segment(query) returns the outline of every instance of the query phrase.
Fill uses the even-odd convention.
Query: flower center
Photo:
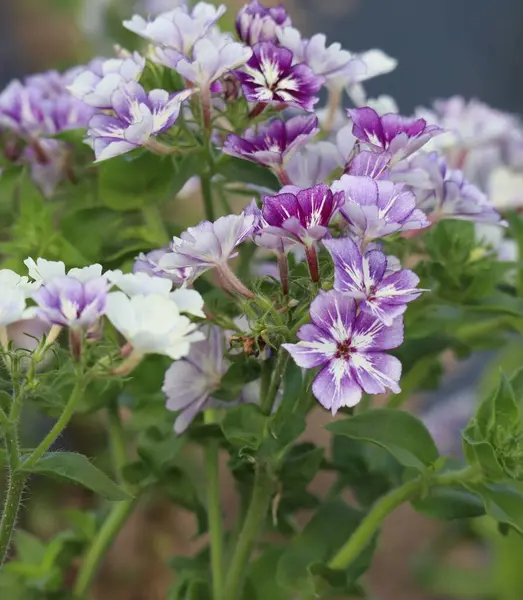
[[[336,353],[335,358],[343,358],[348,361],[352,353],[351,342],[352,340],[348,339],[343,342],[339,342],[337,345],[337,349]]]

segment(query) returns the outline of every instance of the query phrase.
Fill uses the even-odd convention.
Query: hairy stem
[[[205,466],[207,489],[207,504],[209,523],[213,600],[221,600],[224,582],[223,559],[223,530],[221,508],[219,468],[219,441],[212,439],[208,441],[205,450]],[[205,423],[211,423],[215,422],[215,415],[213,410],[207,410],[205,416]]]
[[[459,471],[452,471],[434,476],[431,480],[427,481],[420,477],[409,481],[385,495],[376,502],[348,541],[336,554],[329,563],[329,568],[342,570],[347,569],[359,555],[377,531],[387,516],[404,502],[415,497],[427,486],[449,486],[463,483],[467,481],[472,481],[478,477],[478,471],[472,466]]]
[[[285,350],[281,348],[278,353],[271,382],[268,388],[266,395],[263,396],[261,400],[261,409],[266,414],[271,414],[282,380],[289,355]]]
[[[225,583],[223,598],[227,600],[238,600],[242,590],[246,571],[254,544],[258,536],[269,507],[272,494],[272,485],[269,477],[263,466],[257,465],[251,499],[247,514],[234,551]]]
[[[78,375],[75,385],[63,412],[51,430],[38,446],[24,462],[24,469],[27,469],[35,465],[38,460],[44,455],[59,437],[68,424],[74,413],[77,405],[84,391],[86,383],[83,376]]]

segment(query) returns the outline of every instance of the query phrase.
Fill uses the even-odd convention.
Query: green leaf
[[[382,447],[389,451],[403,466],[422,470],[431,465],[439,456],[437,448],[430,434],[421,421],[408,412],[390,409],[376,409],[361,413],[341,421],[337,421],[326,426],[329,431],[335,435],[347,436],[352,439],[367,441]]]
[[[261,369],[259,361],[253,358],[245,357],[240,361],[231,364],[224,376],[221,379],[219,388],[211,393],[213,398],[228,402],[232,402],[237,400],[245,385],[259,378]]]
[[[265,187],[271,190],[277,191],[282,187],[276,177],[268,168],[234,157],[224,156],[217,165],[217,172],[225,177],[228,182],[238,182]]]
[[[233,407],[228,410],[221,424],[222,430],[224,435],[230,444],[239,448],[248,448],[256,451],[260,447],[268,420],[257,405],[248,404]]]
[[[344,544],[360,523],[363,513],[351,507],[341,500],[325,501],[303,531],[294,537],[285,550],[278,564],[276,577],[279,584],[283,587],[299,592],[312,594],[315,590],[314,574],[320,574],[322,568],[333,556],[340,547]],[[372,549],[372,543],[362,553],[365,559],[361,563],[359,559],[343,576],[346,586],[355,581],[368,566],[369,553]]]
[[[467,483],[466,486],[471,492],[478,495],[482,498],[487,514],[500,523],[505,523],[513,527],[523,534],[523,491],[506,484],[497,483],[495,484]]]
[[[129,211],[139,209],[150,203],[160,203],[168,198],[173,174],[173,165],[171,157],[160,156],[147,152],[142,153],[120,156],[104,162],[100,164],[98,182],[100,199],[108,207],[116,211]]]
[[[83,486],[87,488],[108,500],[117,501],[128,500],[131,496],[117,485],[106,475],[92,464],[86,456],[80,454],[68,452],[51,452],[45,454],[34,466],[24,469],[22,465],[21,470],[30,473],[60,478]]]
[[[449,520],[456,519],[466,519],[481,516],[485,514],[485,509],[482,500],[476,495],[460,488],[432,488],[426,496],[421,499],[412,502],[413,507],[418,511],[431,517],[436,518]]]
[[[16,549],[17,561],[33,565],[39,565],[42,561],[46,551],[46,545],[31,533],[18,529],[15,534],[14,544]]]
[[[284,551],[283,547],[270,547],[251,563],[248,576],[251,587],[255,592],[255,599],[246,595],[244,600],[288,600],[288,593],[284,588],[280,587],[274,575],[277,570],[278,563]]]

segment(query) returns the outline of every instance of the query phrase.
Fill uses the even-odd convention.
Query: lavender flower
[[[285,122],[278,119],[274,119],[255,128],[251,128],[245,131],[242,137],[235,134],[229,135],[224,144],[223,151],[227,154],[248,160],[271,168],[283,179],[282,183],[289,183],[285,170],[285,164],[299,148],[303,146],[319,132],[317,117],[312,116],[296,116]]]
[[[39,318],[53,324],[75,328],[87,328],[93,326],[99,318],[105,312],[108,286],[107,281],[104,277],[92,278],[84,282],[70,276],[59,276],[41,286],[33,297],[39,307],[38,314]]]
[[[224,282],[231,289],[239,293],[251,297],[252,293],[238,280],[228,265],[228,261],[236,255],[235,249],[251,235],[255,221],[255,216],[246,214],[224,216],[213,222],[203,221],[195,227],[190,227],[178,237],[174,237],[171,245],[172,251],[159,259],[159,268],[164,271],[182,268],[197,268],[200,274],[211,268],[217,268]]]
[[[353,121],[353,133],[358,139],[372,150],[379,152],[388,151],[392,156],[393,163],[409,156],[418,150],[433,137],[443,132],[441,128],[435,125],[428,125],[424,119],[407,118],[393,113],[384,115],[380,117],[376,111],[369,107],[348,110],[348,112]]]
[[[416,208],[416,199],[413,193],[405,189],[403,185],[386,180],[374,180],[370,177],[360,177],[349,175],[343,175],[340,180],[334,182],[330,189],[336,192],[341,191],[345,192],[345,204],[340,211],[348,223],[349,229],[354,236],[365,243],[371,240],[389,235],[395,232],[419,229],[429,226],[430,224],[423,212]]]
[[[237,71],[236,73],[241,82],[245,96],[248,101],[264,105],[275,105],[282,104],[299,108],[312,112],[318,100],[316,96],[323,83],[323,79],[316,76],[308,66],[304,64],[293,65],[293,53],[287,49],[279,47],[270,42],[263,42],[253,46],[253,55],[241,71]]]
[[[202,90],[208,90],[212,83],[216,81],[226,73],[243,65],[248,61],[252,54],[251,49],[246,47],[242,44],[233,41],[227,36],[221,36],[215,41],[205,38],[197,41],[192,51],[192,58],[181,58],[173,65],[169,65],[184,77]]]
[[[165,278],[171,280],[175,285],[190,284],[200,274],[199,270],[193,267],[188,267],[174,268],[167,270],[160,269],[159,262],[162,257],[171,252],[171,248],[162,248],[150,252],[146,254],[144,253],[139,254],[132,269],[136,273],[142,272],[147,274]]]
[[[372,50],[359,54],[352,53],[343,49],[338,42],[327,45],[326,35],[322,34],[317,34],[308,39],[303,39],[299,30],[292,27],[282,27],[277,30],[278,40],[282,46],[292,51],[295,62],[302,62],[309,66],[316,75],[325,79],[325,83],[328,88],[338,90],[360,83],[375,76],[387,73],[395,69],[397,61],[389,57],[379,50]]]
[[[334,193],[323,183],[310,188],[299,191],[296,195],[291,193],[284,193],[271,197],[265,197],[263,201],[262,216],[265,226],[260,231],[262,239],[275,238],[275,241],[282,240],[285,245],[298,243],[309,249],[327,235],[329,224],[344,202],[344,196],[342,192]]]
[[[99,114],[94,115],[89,123],[87,142],[93,147],[96,158],[96,162],[100,162],[147,144],[151,136],[155,136],[169,129],[176,121],[180,113],[181,105],[191,94],[192,90],[186,90],[170,96],[165,90],[153,90],[147,94],[137,82],[131,81],[121,86],[112,96],[112,104],[115,115]]]
[[[398,394],[400,390],[398,383],[401,375],[401,364],[397,358],[386,354],[382,351],[398,347],[403,342],[403,325],[401,319],[397,319],[391,327],[387,327],[379,320],[364,312],[357,313],[357,302],[344,293],[333,290],[318,295],[311,305],[311,317],[312,323],[302,326],[298,332],[298,344],[283,344],[298,366],[308,369],[318,367],[323,367],[314,380],[312,390],[318,401],[334,415],[343,406],[354,406],[360,401],[363,392],[371,394],[382,394],[388,388]]]
[[[241,8],[236,17],[236,29],[240,39],[249,45],[253,45],[260,42],[273,42],[277,41],[277,28],[291,26],[291,21],[283,5],[267,8],[262,5],[258,0],[252,0]]]
[[[416,299],[423,291],[416,288],[420,280],[414,272],[404,269],[390,273],[390,267],[387,257],[378,249],[368,249],[363,255],[357,244],[349,238],[325,239],[324,244],[333,259],[335,269],[334,276],[334,289],[344,293],[358,301],[360,310],[374,316],[388,326],[392,325],[393,321],[405,312],[408,303]]]
[[[294,154],[288,162],[286,170],[289,178],[292,184],[302,188],[311,187],[322,182],[337,168],[344,166],[342,157],[337,147],[333,143],[326,141],[319,142],[310,144],[304,147]]]
[[[136,52],[127,58],[99,59],[93,60],[85,69],[81,71],[67,88],[71,94],[83,101],[87,105],[101,109],[112,109],[112,96],[122,83],[139,80],[145,66],[145,58]]]
[[[184,432],[198,413],[213,405],[215,401],[211,397],[212,392],[218,388],[222,377],[228,368],[224,358],[224,331],[217,327],[204,327],[200,331],[205,335],[205,339],[192,344],[189,354],[182,360],[174,362],[166,372],[162,390],[167,398],[166,406],[168,410],[179,412],[174,427],[176,433],[180,434]]]
[[[466,180],[462,171],[449,169],[444,158],[435,152],[427,154],[423,153],[412,158],[407,165],[398,165],[391,173],[391,177],[397,181],[402,181],[411,185],[417,199],[417,205],[422,210],[434,221],[444,218],[451,218],[489,223],[501,223],[501,218],[499,214],[488,200],[485,194]]]
[[[347,164],[345,171],[347,174],[357,176],[367,176],[376,179],[388,178],[389,172],[389,166],[391,162],[392,155],[387,152],[376,153],[371,151],[361,151]]]
[[[160,46],[171,50],[171,61],[176,54],[178,58],[189,57],[196,41],[206,36],[226,10],[224,4],[217,7],[205,2],[198,2],[190,13],[185,5],[159,15],[152,21],[148,22],[140,16],[134,15],[131,20],[124,21],[124,26],[131,31]]]

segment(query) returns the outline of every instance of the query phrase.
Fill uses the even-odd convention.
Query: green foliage
[[[335,435],[347,436],[351,439],[365,441],[383,447],[395,457],[404,466],[422,470],[431,465],[437,460],[439,454],[434,442],[426,428],[418,419],[408,412],[390,409],[377,409],[358,414],[342,421],[336,421],[326,426],[329,431]]]
[[[118,486],[101,471],[92,464],[87,457],[80,454],[68,452],[48,452],[31,467],[21,467],[22,471],[33,474],[38,474],[65,480],[69,482],[81,485],[91,490],[104,498],[114,501],[121,501],[129,499],[129,494]]]
[[[517,391],[520,400],[523,374],[520,370],[510,382],[502,375],[501,382],[497,391],[486,398],[480,405],[475,415],[471,420],[463,433],[464,452],[470,464],[478,464],[488,478],[495,481],[507,478],[518,480],[523,478],[522,464],[523,452],[521,441],[523,434],[523,423],[521,409],[521,402],[516,401],[515,388]]]

